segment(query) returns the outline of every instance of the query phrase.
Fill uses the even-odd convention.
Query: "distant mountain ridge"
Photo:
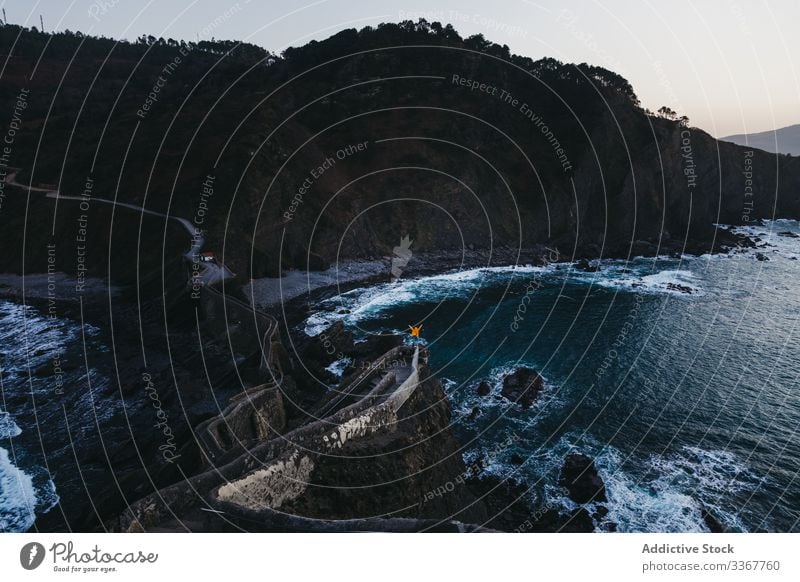
[[[795,124],[782,128],[761,132],[746,134],[740,134],[732,135],[720,138],[721,141],[731,142],[739,145],[751,147],[774,153],[800,155],[800,124]]]

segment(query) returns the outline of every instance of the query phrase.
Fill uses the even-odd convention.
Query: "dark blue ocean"
[[[93,466],[76,463],[76,456],[83,456],[88,448],[101,451],[103,446],[99,426],[104,426],[103,437],[110,439],[124,438],[125,426],[122,420],[109,424],[109,419],[120,413],[120,400],[108,397],[112,368],[93,365],[109,351],[100,329],[65,318],[51,317],[44,310],[10,301],[0,300],[0,532],[22,532],[32,527],[37,518],[48,512],[58,512],[58,501],[84,493],[84,483],[109,476]]]
[[[486,473],[514,479],[530,486],[529,501],[533,508],[570,509],[574,506],[557,483],[562,460],[571,449],[593,456],[607,488],[609,512],[604,521],[616,523],[619,531],[693,532],[707,530],[700,511],[703,507],[727,527],[737,531],[800,531],[800,344],[797,325],[800,312],[800,240],[785,233],[800,234],[797,221],[776,221],[742,230],[759,238],[762,248],[728,255],[643,258],[601,261],[599,272],[586,272],[566,263],[535,267],[480,269],[357,289],[323,302],[306,323],[306,332],[313,335],[338,317],[358,333],[405,332],[410,324],[423,324],[423,342],[430,347],[432,368],[445,387],[453,409],[453,426],[468,464],[482,457]],[[535,367],[548,385],[535,405],[525,410],[500,396],[502,376],[519,366]],[[485,379],[493,386],[490,396],[478,397],[475,386]],[[769,258],[759,262],[757,251]]]
[[[545,266],[472,270],[357,289],[323,302],[304,326],[312,335],[340,317],[357,333],[405,332],[410,324],[423,323],[422,340],[431,350],[431,366],[445,387],[453,409],[453,428],[463,446],[465,462],[484,461],[484,473],[514,479],[530,487],[529,500],[533,508],[569,509],[574,507],[556,481],[563,458],[573,448],[594,457],[607,487],[610,510],[606,518],[622,531],[703,531],[702,507],[734,531],[800,531],[800,421],[798,315],[800,311],[800,239],[777,233],[800,233],[796,221],[778,221],[746,230],[761,239],[764,247],[730,255],[602,261],[598,272],[588,273],[564,263]],[[25,531],[45,512],[59,511],[57,502],[81,493],[84,480],[100,477],[73,470],[76,441],[101,446],[98,427],[101,420],[107,438],[122,438],[125,423],[108,420],[120,413],[106,393],[114,370],[84,365],[84,345],[89,356],[108,352],[100,330],[65,319],[53,319],[35,308],[0,300],[0,531]],[[519,366],[531,366],[545,376],[547,387],[535,405],[526,411],[499,396],[502,376]],[[476,396],[476,385],[489,380],[493,392],[487,397]],[[63,369],[63,391],[54,384],[56,358]],[[756,252],[761,252],[770,260],[757,261]]]

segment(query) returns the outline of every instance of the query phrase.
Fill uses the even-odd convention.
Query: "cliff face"
[[[451,520],[480,524],[487,520],[485,508],[467,488],[467,471],[462,458],[461,449],[451,432],[449,404],[438,380],[431,378],[426,364],[421,364],[419,385],[400,412],[398,419],[370,438],[353,440],[346,443],[334,455],[322,456],[317,462],[304,495],[281,509],[292,514],[323,519],[362,519],[371,517],[388,516],[418,519]]]
[[[24,168],[19,180],[58,184],[66,194],[79,192],[89,175],[94,179],[96,193],[193,220],[207,230],[209,244],[238,274],[260,276],[290,268],[320,268],[338,259],[389,255],[404,235],[414,240],[414,252],[544,244],[557,245],[562,256],[592,256],[679,250],[703,251],[711,249],[715,223],[737,223],[758,218],[800,216],[800,160],[718,142],[701,130],[649,115],[638,106],[633,90],[623,78],[603,68],[518,57],[480,37],[461,38],[452,28],[421,22],[346,31],[276,57],[243,44],[238,52],[225,43],[180,46],[154,40],[130,44],[57,36],[46,46],[48,36],[4,26],[2,41],[16,56],[6,73],[2,101],[10,112],[21,87],[31,89],[10,164]],[[178,58],[156,100],[140,115],[154,81]],[[204,197],[203,183],[213,176],[213,195]],[[36,62],[48,75],[27,76]]]
[[[763,217],[799,215],[800,161],[718,142],[701,130],[670,120],[649,116],[637,106],[624,80],[607,71],[547,61],[527,63],[453,47],[397,48],[349,57],[319,69],[334,68],[332,88],[358,84],[314,103],[324,86],[309,79],[318,69],[291,82],[292,103],[285,108],[287,117],[300,107],[312,103],[291,118],[315,137],[291,145],[296,153],[265,196],[285,209],[290,193],[280,189],[301,182],[290,177],[349,142],[367,141],[371,148],[337,164],[338,172],[325,172],[285,225],[287,236],[299,242],[312,240],[312,249],[330,259],[338,250],[347,255],[386,253],[407,232],[415,242],[415,250],[461,249],[463,244],[477,246],[557,244],[563,253],[627,255],[634,241],[671,242],[672,250],[686,241],[693,250],[709,250],[714,223],[738,223]]]

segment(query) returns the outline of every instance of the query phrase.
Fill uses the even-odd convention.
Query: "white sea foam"
[[[555,265],[541,266],[510,266],[473,269],[381,284],[352,290],[323,301],[319,305],[320,311],[313,314],[306,320],[304,330],[306,334],[313,337],[321,333],[334,322],[340,319],[347,325],[354,325],[360,320],[371,318],[404,304],[427,302],[438,302],[446,298],[468,297],[480,289],[499,281],[507,281],[509,276],[533,273],[554,272]]]
[[[569,452],[578,451],[591,456],[606,488],[607,502],[587,504],[586,509],[593,515],[598,505],[604,505],[609,513],[600,521],[595,520],[596,529],[602,531],[612,522],[620,532],[704,532],[709,530],[702,517],[702,509],[706,508],[727,528],[733,531],[747,531],[735,508],[726,507],[725,499],[732,491],[751,490],[759,485],[760,480],[729,452],[706,450],[696,447],[686,447],[680,451],[663,457],[651,457],[643,460],[629,459],[623,465],[624,454],[613,447],[603,445],[591,437],[569,433],[552,446],[537,450],[534,443],[528,452],[523,440],[513,446],[500,449],[500,454],[491,455],[493,444],[478,446],[464,454],[465,463],[474,463],[480,459],[488,462],[481,474],[505,478],[522,478],[530,484],[542,483],[544,499],[537,502],[568,515],[579,506],[570,499],[558,482],[563,461]],[[515,453],[526,459],[522,467],[515,466],[508,458]],[[502,443],[501,435],[492,439],[493,443]]]
[[[54,359],[65,354],[66,346],[80,345],[85,338],[94,339],[102,333],[98,328],[87,323],[80,324],[67,320],[57,319],[45,316],[29,306],[22,305],[0,300],[0,344],[4,344],[6,351],[3,372],[4,382],[28,376],[28,369],[33,371],[43,366],[53,368]],[[98,341],[92,341],[92,350],[104,349]]]
[[[328,371],[337,377],[341,378],[343,374],[346,367],[352,362],[351,358],[346,357],[335,361],[324,369]]]
[[[777,257],[796,260],[800,257],[800,221],[787,219],[776,219],[753,225],[728,227],[736,234],[747,236],[756,241],[756,248],[741,249],[741,252],[754,259],[759,252],[769,257]]]
[[[623,468],[623,453],[607,445],[595,458],[597,469],[606,486],[609,513],[606,520],[616,523],[620,532],[696,532],[709,531],[702,517],[702,508],[712,510],[717,519],[732,530],[745,531],[744,525],[735,513],[722,507],[725,496],[740,488],[755,486],[755,480],[749,470],[728,452],[709,451],[696,447],[687,447],[676,453],[651,458],[638,462],[634,458]]]
[[[366,288],[355,289],[320,302],[319,310],[306,320],[304,330],[307,335],[314,336],[322,332],[334,322],[341,319],[348,325],[356,325],[360,320],[372,318],[399,306],[411,303],[438,302],[448,298],[468,298],[481,288],[509,282],[511,277],[536,275],[557,280],[568,277],[571,282],[640,293],[665,294],[686,297],[703,294],[697,279],[690,270],[678,268],[683,261],[670,257],[635,258],[629,261],[612,259],[596,262],[600,269],[595,272],[585,272],[571,267],[570,263],[551,264],[544,266],[513,266],[480,268],[381,284]]]
[[[679,296],[693,296],[702,295],[703,291],[698,283],[697,278],[690,270],[672,268],[680,263],[675,259],[665,259],[661,262],[670,261],[660,270],[653,270],[653,260],[637,259],[636,262],[625,263],[621,264],[617,261],[601,264],[601,270],[593,273],[588,273],[580,271],[573,271],[571,275],[573,279],[579,282],[596,285],[600,287],[651,294],[667,294]]]

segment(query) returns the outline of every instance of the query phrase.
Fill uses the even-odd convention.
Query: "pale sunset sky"
[[[663,104],[689,116],[692,123],[716,136],[768,130],[800,122],[800,3],[796,0],[681,0],[666,2],[651,0],[591,0],[564,2],[553,0],[452,1],[430,0],[271,0],[262,3],[257,0],[0,0],[9,22],[38,27],[41,14],[46,30],[70,30],[116,38],[134,39],[142,34],[187,40],[206,38],[244,40],[278,53],[285,48],[328,37],[342,29],[422,17],[451,24],[464,36],[482,32],[487,39],[509,46],[512,52],[536,59],[547,55],[566,62],[586,62],[611,69],[628,78],[645,107],[655,110]]]

